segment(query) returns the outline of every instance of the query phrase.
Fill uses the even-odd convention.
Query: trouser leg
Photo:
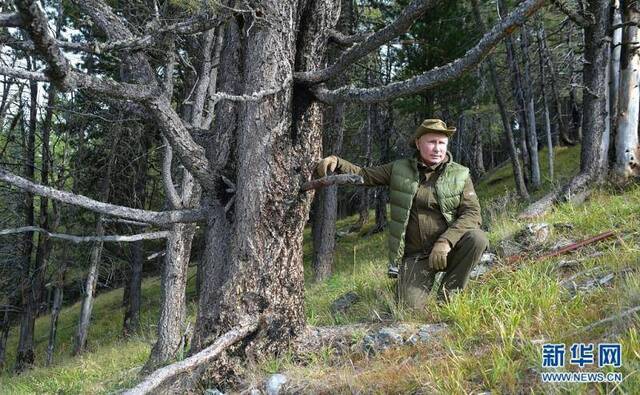
[[[484,232],[479,229],[467,231],[452,249],[447,258],[447,267],[438,293],[441,297],[452,291],[459,290],[465,287],[468,281],[471,270],[480,260],[482,254],[488,246],[488,240]]]
[[[423,256],[409,257],[404,259],[400,268],[397,287],[398,295],[398,299],[404,302],[410,307],[416,309],[420,309],[424,307],[428,296],[433,284],[435,276],[435,271],[429,270],[428,263],[428,259]]]

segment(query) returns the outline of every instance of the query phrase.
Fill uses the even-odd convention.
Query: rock
[[[520,231],[517,237],[518,241],[523,244],[529,246],[534,246],[544,244],[548,239],[551,234],[551,226],[547,223],[527,223],[521,233]]]
[[[427,324],[423,325],[419,328],[418,332],[412,335],[406,342],[414,345],[420,343],[425,343],[433,339],[435,334],[439,333],[443,331],[447,328],[447,324],[441,323],[437,324]]]
[[[204,395],[225,395],[225,394],[217,389],[207,389],[206,391],[205,389]]]
[[[385,327],[378,330],[377,332],[366,335],[363,340],[363,349],[370,354],[374,354],[393,347],[401,346],[407,344],[415,345],[419,343],[424,343],[433,339],[434,335],[443,331],[447,328],[447,324],[442,323],[436,324],[424,324],[417,328],[407,325],[401,325],[397,327]]]
[[[492,253],[483,253],[479,263],[473,268],[470,274],[470,279],[475,279],[483,275],[490,270],[490,269],[495,263],[497,259],[496,255]]]
[[[334,316],[339,313],[345,313],[347,309],[357,302],[360,298],[358,294],[353,291],[351,291],[342,295],[331,304],[330,309],[331,312]]]
[[[367,334],[363,339],[363,347],[364,351],[370,354],[374,354],[384,350],[404,344],[404,339],[399,328],[384,327],[372,334]]]
[[[496,250],[500,256],[504,258],[521,254],[524,250],[523,246],[513,240],[509,239],[500,240],[497,244]]]
[[[289,380],[285,375],[281,374],[274,374],[269,377],[266,383],[266,391],[268,395],[276,395],[280,394],[281,387]]]

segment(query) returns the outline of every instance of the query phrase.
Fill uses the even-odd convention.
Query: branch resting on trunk
[[[384,86],[373,88],[364,88],[344,87],[329,91],[325,86],[319,86],[312,90],[314,94],[319,100],[328,104],[334,104],[340,102],[352,102],[371,103],[387,101],[404,96],[420,93],[457,78],[470,68],[476,65],[505,37],[513,33],[520,26],[534,13],[544,5],[544,0],[525,0],[518,7],[486,33],[476,46],[467,51],[464,56],[441,67],[437,67],[422,74],[404,81],[395,82]]]
[[[94,200],[82,195],[78,195],[37,184],[0,168],[0,180],[37,195],[48,197],[62,202],[82,207],[100,213],[133,220],[145,222],[157,225],[163,225],[180,222],[196,222],[204,219],[205,215],[202,209],[196,209],[180,210],[160,212],[150,211],[115,205]]]
[[[312,180],[303,184],[301,188],[301,192],[305,192],[314,189],[318,189],[333,185],[361,185],[365,183],[362,176],[354,174],[340,174],[336,175],[332,175]]]
[[[52,238],[56,238],[70,241],[76,243],[100,241],[107,242],[130,242],[166,238],[169,236],[169,231],[162,231],[145,233],[130,235],[119,235],[97,236],[80,236],[50,232],[42,228],[34,226],[26,226],[24,227],[10,229],[0,230],[0,235],[5,235],[29,232],[37,232],[45,234]]]
[[[169,365],[157,370],[151,374],[142,382],[135,387],[123,393],[123,395],[139,395],[151,393],[156,393],[161,386],[169,380],[174,379],[181,374],[192,370],[200,366],[209,362],[215,358],[230,346],[241,340],[258,329],[259,324],[258,320],[254,320],[241,326],[237,326],[217,339],[213,344],[196,354],[182,361]]]

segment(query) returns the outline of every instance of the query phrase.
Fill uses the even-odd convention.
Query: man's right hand
[[[328,171],[332,172],[336,170],[338,159],[336,156],[332,155],[325,158],[320,161],[316,167],[316,172],[319,177],[324,177],[327,175]]]

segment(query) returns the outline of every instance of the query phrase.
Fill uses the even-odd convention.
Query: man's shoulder
[[[460,172],[465,172],[469,173],[470,171],[471,170],[467,167],[463,165],[453,161],[450,161],[447,166],[452,170],[456,170]]]

